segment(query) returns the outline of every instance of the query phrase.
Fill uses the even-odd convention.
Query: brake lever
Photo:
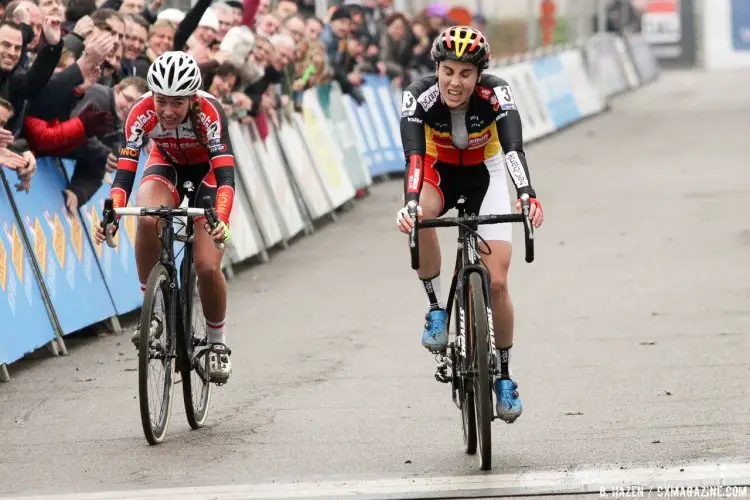
[[[407,211],[413,223],[413,227],[409,237],[409,244],[411,252],[411,266],[413,270],[419,270],[419,261],[418,234],[419,229],[418,226],[418,216],[417,209],[419,204],[415,201],[409,201],[407,204]]]
[[[115,224],[115,212],[112,198],[107,198],[104,202],[104,207],[100,224],[105,236],[105,241],[110,248],[115,248],[116,246],[113,236],[108,230],[111,225]]]
[[[520,198],[522,211],[524,218],[524,223],[527,229],[530,241],[534,239],[534,229],[530,217],[530,198],[528,193],[523,193]]]
[[[212,229],[214,229],[218,226],[219,222],[215,209],[212,205],[212,201],[210,197],[207,196],[203,198],[203,202],[205,207],[205,213],[207,221]],[[224,250],[225,246],[224,242],[218,242],[214,239],[214,244],[216,248],[220,250]]]

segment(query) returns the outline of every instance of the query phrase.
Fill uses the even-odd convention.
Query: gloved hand
[[[78,116],[83,125],[86,136],[89,137],[96,136],[111,132],[113,131],[114,127],[113,117],[111,113],[107,111],[97,111],[93,109],[93,104],[88,104],[81,112]]]

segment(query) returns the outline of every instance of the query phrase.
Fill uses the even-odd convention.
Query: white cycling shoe
[[[231,376],[232,370],[232,366],[230,358],[231,350],[225,344],[215,343],[208,348],[208,375],[209,381],[221,385],[225,384]]]

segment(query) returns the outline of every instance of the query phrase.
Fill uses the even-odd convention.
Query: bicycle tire
[[[475,405],[476,423],[481,470],[491,470],[491,454],[492,392],[492,382],[489,369],[489,337],[490,331],[482,278],[478,273],[472,273],[469,279],[469,309],[470,317],[468,323],[471,327],[474,352],[473,360],[476,368],[474,372],[473,383],[473,397]]]
[[[466,383],[465,375],[462,375],[457,382],[457,388],[461,411],[462,419],[462,426],[464,446],[466,454],[473,455],[476,453],[477,445],[477,434],[475,414],[475,408],[471,386]],[[456,300],[455,312],[456,324],[456,332],[460,332],[460,310],[459,301]],[[456,362],[454,365],[454,370],[461,365],[463,372],[463,364],[465,360],[461,356],[460,350],[455,355]],[[462,340],[466,343],[467,355],[469,355],[471,347],[467,337]]]
[[[204,426],[207,419],[212,389],[212,384],[202,379],[192,364],[192,358],[196,346],[206,341],[205,320],[201,307],[197,319],[195,314],[196,310],[195,305],[200,305],[200,297],[198,293],[197,276],[193,265],[190,275],[188,286],[185,290],[189,301],[184,304],[183,313],[186,332],[180,344],[181,370],[183,397],[188,423],[192,429],[198,429]],[[196,336],[196,324],[203,325],[203,336]],[[204,373],[208,371],[208,357],[203,355]],[[194,394],[194,389],[198,390]]]
[[[160,444],[166,436],[170,420],[174,383],[175,342],[176,338],[172,318],[173,310],[172,297],[169,286],[170,278],[168,271],[162,264],[157,264],[150,273],[147,281],[140,322],[139,359],[139,396],[141,421],[145,437],[150,445]],[[164,368],[164,379],[161,385],[163,390],[161,400],[158,408],[159,414],[155,423],[151,417],[149,389],[149,363],[152,359],[151,338],[150,332],[155,303],[160,294],[163,300],[163,310],[164,314],[161,337],[163,348],[160,353],[162,364]]]

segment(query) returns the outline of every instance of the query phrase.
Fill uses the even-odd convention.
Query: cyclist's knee
[[[137,232],[148,237],[158,238],[157,229],[157,224],[159,223],[159,219],[155,217],[139,217],[137,224]]]
[[[435,205],[425,204],[427,205],[422,206],[422,211],[424,219],[433,219],[439,217],[440,213],[440,207]]]
[[[216,279],[222,276],[221,267],[221,259],[212,255],[206,256],[195,255],[195,259],[194,260],[196,273],[199,281],[204,282],[214,281]]]
[[[505,296],[508,292],[507,281],[507,275],[499,275],[491,277],[490,290],[493,297],[501,297]]]

